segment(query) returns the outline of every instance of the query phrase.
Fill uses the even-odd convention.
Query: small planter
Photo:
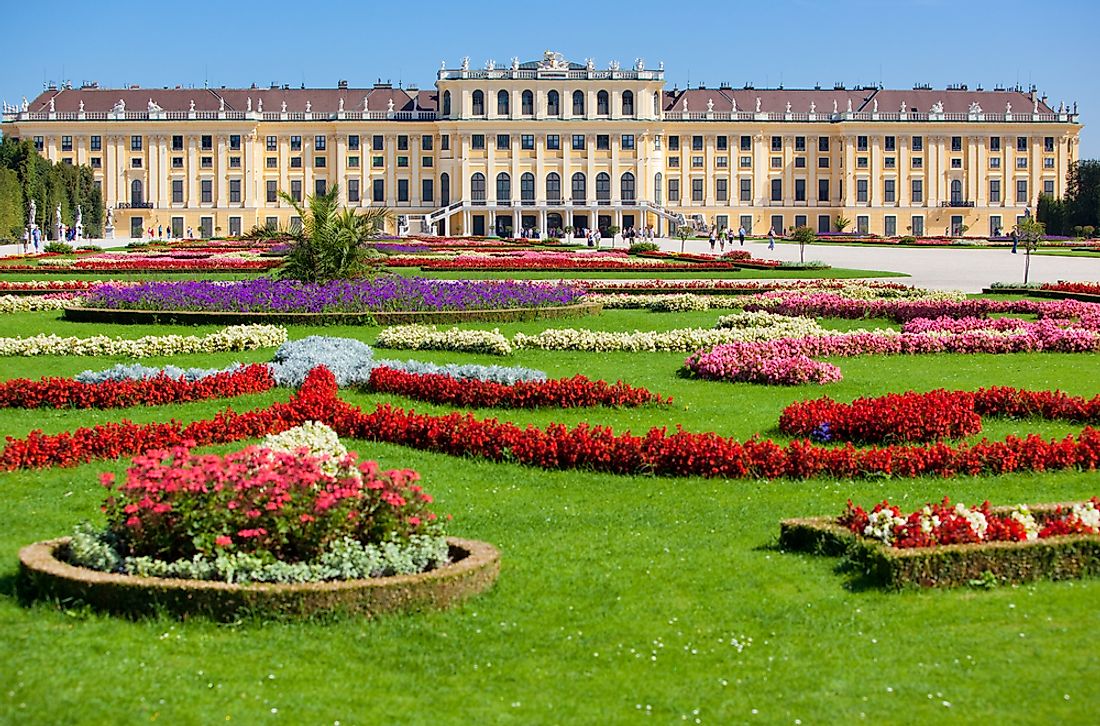
[[[62,603],[83,602],[98,610],[133,617],[166,613],[183,618],[198,616],[225,621],[252,614],[264,617],[298,618],[334,614],[344,614],[370,617],[387,613],[442,609],[489,589],[499,573],[500,552],[489,543],[448,537],[452,564],[423,573],[370,579],[292,584],[255,583],[246,585],[209,581],[142,577],[109,573],[73,566],[58,557],[70,539],[66,537],[32,544],[21,549],[18,589],[23,599],[55,599]]]
[[[782,549],[832,556],[846,556],[858,572],[872,582],[888,589],[899,590],[920,587],[953,587],[964,586],[992,575],[999,584],[1023,583],[1043,579],[1071,579],[1100,575],[1100,535],[1073,535],[1018,542],[996,542],[899,549],[872,539],[860,537],[836,523],[833,517],[787,519],[781,523],[779,542]],[[1032,513],[1053,510],[1054,505],[1031,508]],[[1011,508],[994,508],[1004,512]]]
[[[333,313],[250,312],[220,311],[177,311],[109,309],[73,306],[63,308],[62,318],[77,322],[94,322],[124,324],[174,324],[197,325],[277,324],[324,325],[394,325],[420,323],[427,324],[450,324],[464,322],[517,322],[544,319],[576,317],[598,314],[602,311],[602,303],[587,302],[569,305],[542,307],[452,311],[390,311]]]

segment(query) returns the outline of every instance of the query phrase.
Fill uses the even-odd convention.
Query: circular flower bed
[[[195,612],[186,606],[192,599],[198,611],[217,616],[233,616],[242,607],[269,602],[288,612],[312,612],[328,606],[369,613],[410,605],[445,604],[462,595],[447,586],[441,596],[430,586],[423,592],[408,589],[418,580],[452,583],[446,571],[455,556],[464,560],[476,549],[481,553],[481,573],[471,578],[479,591],[495,577],[496,552],[476,544],[467,547],[446,538],[441,519],[428,507],[434,499],[417,483],[419,476],[412,470],[382,471],[374,461],[361,461],[343,447],[334,431],[321,423],[310,422],[265,438],[261,445],[225,455],[195,455],[185,446],[150,451],[135,458],[123,482],[116,484],[111,473],[101,479],[110,492],[102,508],[108,523],[102,530],[83,524],[68,538],[32,546],[22,553],[24,576],[43,594],[85,589],[94,595],[88,600],[109,610],[129,612],[157,603],[177,613]],[[381,595],[380,584],[347,586],[348,582],[380,579],[397,582],[398,595]],[[200,595],[188,595],[198,581]],[[344,587],[326,588],[325,583],[341,583]],[[135,587],[149,598],[134,597]],[[108,596],[113,583],[118,599]],[[275,590],[251,586],[264,583]]]

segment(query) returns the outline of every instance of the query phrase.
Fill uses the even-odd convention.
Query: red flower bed
[[[561,260],[543,256],[537,259],[500,257],[494,258],[471,258],[448,260],[425,258],[415,263],[422,269],[439,270],[487,270],[510,271],[539,270],[618,270],[641,271],[698,271],[735,269],[734,265],[726,262],[712,261],[704,263],[667,263],[647,265],[634,264],[625,258],[619,259],[611,257],[594,257],[590,260],[578,259],[563,255]],[[404,265],[408,260],[399,262]],[[398,265],[386,262],[392,266]]]
[[[268,390],[276,385],[267,365],[255,364],[232,371],[225,371],[193,381],[170,377],[162,373],[152,378],[91,383],[83,383],[70,378],[46,378],[36,381],[28,379],[15,379],[0,383],[0,408],[120,408],[169,404],[213,398],[231,397]]]
[[[255,260],[206,258],[196,259],[178,259],[166,258],[162,259],[123,260],[107,263],[92,261],[78,261],[70,266],[57,267],[51,266],[13,265],[0,266],[0,272],[39,273],[105,272],[116,272],[217,271],[262,271],[272,269],[282,264],[282,260]]]
[[[1100,283],[1090,282],[1072,282],[1060,281],[1056,283],[1047,283],[1042,285],[1040,289],[1047,290],[1079,294],[1100,295]]]
[[[897,506],[884,501],[876,505],[869,513],[849,500],[844,514],[837,519],[837,524],[862,537],[873,538],[899,549],[990,542],[1018,542],[1074,534],[1100,534],[1100,527],[1096,526],[1096,515],[1100,505],[1100,498],[1094,497],[1086,503],[1068,508],[1059,505],[1053,512],[1034,515],[1025,507],[1006,513],[993,512],[988,500],[975,507],[952,505],[946,496],[940,503],[931,503],[907,515]]]
[[[369,388],[377,392],[393,393],[429,402],[466,407],[530,408],[549,406],[565,408],[600,406],[636,407],[650,403],[670,403],[672,398],[666,399],[643,388],[629,386],[621,381],[611,385],[604,381],[592,381],[580,375],[571,378],[532,382],[521,381],[511,385],[475,380],[460,380],[443,374],[413,374],[385,367],[376,367],[371,372]]]
[[[369,414],[340,400],[334,375],[320,367],[309,374],[300,390],[288,402],[241,414],[228,410],[207,421],[138,425],[124,421],[50,436],[36,430],[23,440],[9,437],[0,457],[0,470],[74,465],[96,459],[110,459],[193,440],[198,445],[234,441],[281,431],[309,420],[327,423],[341,436],[387,442],[459,456],[475,456],[495,461],[508,460],[549,469],[588,469],[612,473],[735,478],[807,478],[821,476],[843,479],[887,474],[900,477],[972,475],[1067,469],[1095,470],[1100,464],[1100,432],[1088,426],[1078,435],[1047,441],[1036,435],[968,445],[891,446],[867,449],[818,447],[801,440],[782,446],[772,441],[750,440],[743,442],[713,434],[653,428],[644,436],[616,434],[609,428],[582,423],[572,428],[553,423],[542,429],[489,419],[480,420],[461,412],[438,416],[420,414],[382,405]]]
[[[1100,396],[1089,399],[1071,396],[1059,391],[1030,391],[1008,387],[981,388],[977,392],[936,390],[926,393],[910,392],[855,400],[850,404],[839,403],[828,397],[794,403],[785,408],[779,419],[779,430],[791,436],[809,437],[819,442],[842,441],[855,443],[924,442],[959,438],[980,432],[982,416],[1022,418],[1035,416],[1047,419],[1092,423],[1100,422]]]

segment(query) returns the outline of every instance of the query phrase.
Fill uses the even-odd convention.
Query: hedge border
[[[593,294],[664,295],[682,295],[686,294],[701,295],[753,295],[781,290],[781,287],[764,287],[753,289],[720,289],[711,287],[697,288],[681,288],[677,289],[661,288],[654,288],[625,290],[620,287],[612,287],[602,288],[598,286],[589,286],[585,285],[586,292]]]
[[[845,556],[869,581],[891,590],[934,587],[944,588],[964,586],[985,579],[990,572],[999,584],[1024,583],[1042,579],[1061,580],[1100,575],[1100,535],[1073,535],[1018,542],[947,545],[928,548],[897,549],[880,542],[860,537],[836,523],[833,517],[792,518],[781,522],[779,544],[782,549],[831,556]],[[1052,512],[1058,504],[1029,506],[1032,512]],[[1012,511],[1012,507],[995,507],[991,510],[1002,514]]]
[[[983,288],[983,294],[1012,294],[1053,299],[1068,299],[1086,302],[1100,303],[1100,295],[1096,295],[1085,293],[1076,293],[1060,291],[1029,288]]]
[[[107,275],[114,274],[169,274],[192,275],[208,273],[223,273],[264,274],[276,269],[279,265],[260,268],[208,268],[198,269],[120,268],[91,269],[85,268],[52,267],[14,268],[0,265],[0,274],[52,275],[65,274]]]
[[[244,585],[212,581],[141,577],[97,571],[68,564],[57,556],[71,539],[65,537],[24,546],[19,552],[20,564],[17,582],[18,595],[25,603],[37,599],[55,600],[64,605],[75,602],[84,603],[97,610],[130,617],[143,617],[166,613],[181,618],[196,616],[225,621],[252,614],[290,619],[334,614],[373,617],[381,614],[446,608],[491,588],[500,571],[500,552],[487,542],[448,537],[453,563],[425,573],[359,580],[285,584],[255,583]]]
[[[580,317],[599,314],[604,306],[598,302],[586,302],[570,305],[549,307],[452,311],[391,311],[348,313],[314,313],[202,311],[121,310],[73,306],[63,307],[62,317],[69,321],[127,324],[182,324],[189,325],[212,324],[222,325],[245,324],[361,325],[396,325],[417,323],[440,324],[467,322],[518,322],[545,319]]]

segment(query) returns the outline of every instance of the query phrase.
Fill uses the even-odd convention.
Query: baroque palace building
[[[40,152],[55,162],[91,165],[120,235],[163,225],[176,236],[239,234],[256,225],[294,225],[294,209],[278,196],[283,190],[297,200],[337,185],[346,206],[387,206],[395,212],[395,231],[510,235],[528,227],[547,233],[567,227],[652,227],[662,235],[678,224],[713,225],[760,234],[806,224],[820,232],[832,231],[838,215],[850,219],[854,230],[882,235],[988,234],[1010,227],[1033,209],[1040,194],[1064,195],[1067,169],[1078,158],[1079,116],[1063,104],[1056,111],[1032,89],[886,89],[875,87],[821,89],[666,88],[663,67],[648,69],[640,59],[629,69],[572,63],[549,51],[538,61],[472,70],[465,59],[457,69],[440,68],[433,91],[377,84],[370,88],[292,89],[286,86],[240,89],[51,87],[32,101],[4,108],[3,134],[33,140]]]

